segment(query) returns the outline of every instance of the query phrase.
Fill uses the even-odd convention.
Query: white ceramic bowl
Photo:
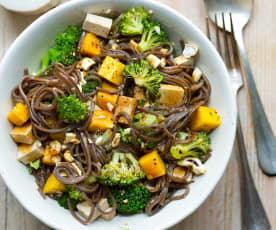
[[[13,12],[28,15],[34,15],[43,13],[57,5],[60,1],[61,0],[23,0],[25,1],[19,0],[2,0],[0,1],[0,5],[1,5],[8,10]]]
[[[5,55],[0,67],[0,81],[1,85],[0,98],[1,115],[0,120],[0,144],[1,148],[0,159],[0,171],[3,178],[10,190],[23,206],[36,217],[48,225],[56,229],[70,230],[99,229],[97,230],[118,229],[126,225],[132,230],[165,229],[179,222],[197,209],[212,191],[224,172],[230,157],[235,135],[236,115],[236,106],[234,97],[232,93],[231,84],[224,63],[208,39],[186,18],[162,3],[143,0],[136,1],[122,0],[81,0],[67,3],[58,7],[42,16],[26,29],[16,40]],[[213,150],[212,157],[206,162],[207,173],[197,179],[190,187],[191,191],[187,198],[179,201],[172,202],[156,215],[149,217],[144,214],[135,215],[128,217],[117,216],[110,222],[99,220],[87,226],[82,225],[73,218],[68,211],[58,206],[56,202],[50,199],[44,200],[37,191],[33,176],[29,175],[25,166],[16,161],[16,146],[11,139],[8,134],[12,127],[7,120],[6,117],[12,106],[10,95],[12,88],[19,83],[23,75],[23,69],[27,67],[31,70],[37,70],[42,56],[53,43],[56,35],[65,29],[68,24],[81,24],[87,12],[101,12],[109,8],[120,11],[125,11],[130,7],[137,7],[143,6],[154,11],[154,16],[162,23],[168,32],[170,39],[177,44],[179,40],[193,41],[199,45],[200,53],[197,63],[207,76],[211,83],[212,89],[211,99],[209,105],[217,110],[222,119],[222,125],[211,134],[211,145]]]

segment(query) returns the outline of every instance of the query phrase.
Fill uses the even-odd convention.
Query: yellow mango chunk
[[[146,173],[147,179],[151,180],[152,179],[162,176],[166,174],[166,169],[165,165],[163,161],[157,152],[158,151],[154,151],[152,152],[147,154],[143,156],[139,159],[139,163],[143,171]]]
[[[88,128],[89,131],[104,131],[104,130],[113,128],[114,124],[113,125],[114,120],[113,118],[113,114],[107,111],[103,110],[94,110],[92,119],[91,120],[90,124]]]
[[[110,82],[118,86],[120,85],[123,79],[122,73],[125,67],[125,65],[116,59],[113,58],[109,56],[106,56],[98,72],[98,76],[99,75]]]
[[[64,192],[65,190],[65,185],[59,181],[55,178],[54,174],[53,172],[47,180],[44,186],[43,191],[44,194],[51,194],[59,192]]]
[[[218,127],[221,123],[221,120],[218,114],[215,109],[209,108],[204,106],[200,106],[193,114],[191,119],[190,126],[191,130],[194,131],[204,131],[209,132],[214,129]]]
[[[8,115],[7,119],[12,123],[18,126],[20,126],[24,124],[29,118],[29,114],[27,106],[20,102],[19,102],[12,110]]]
[[[96,36],[95,34],[87,32],[84,37],[82,43],[81,42],[80,52],[83,56],[87,56],[92,57],[100,54],[101,53],[100,46],[100,41]]]
[[[99,91],[98,91],[96,99],[97,106],[98,104],[102,109],[107,110],[111,112],[115,107],[117,102],[118,96],[118,94],[110,94],[105,92]],[[104,89],[113,91],[117,89],[113,86],[109,84],[104,82],[101,87],[102,88]],[[109,103],[111,104],[108,104]]]

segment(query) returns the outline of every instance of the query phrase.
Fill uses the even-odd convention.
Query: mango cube
[[[113,58],[109,56],[106,56],[98,72],[99,75],[110,82],[118,86],[120,85],[123,79],[122,73],[125,67],[125,65],[116,59]]]
[[[43,191],[44,194],[51,194],[60,192],[64,192],[66,190],[65,185],[55,178],[54,174],[53,172],[47,180],[44,186]]]
[[[113,119],[113,114],[107,111],[103,110],[94,110],[92,119],[88,128],[89,131],[104,131],[104,130],[113,128],[114,124],[113,125],[114,120]]]
[[[81,42],[80,52],[83,56],[87,56],[92,57],[100,54],[101,53],[100,46],[100,41],[96,36],[95,34],[87,32],[84,37],[82,43]]]
[[[146,154],[139,159],[139,163],[142,169],[146,174],[146,175],[149,180],[162,176],[166,174],[166,169],[165,165],[163,161],[157,152],[158,151],[153,151],[153,152]]]
[[[204,131],[209,132],[216,128],[221,124],[221,120],[218,114],[215,109],[209,108],[204,106],[200,106],[193,114],[191,120],[190,127],[192,131]]]
[[[107,110],[111,112],[112,112],[116,105],[118,97],[118,94],[110,94],[102,91],[98,91],[96,101],[97,105],[99,105],[103,110]],[[104,89],[113,91],[117,89],[113,86],[109,84],[104,82],[101,87],[102,88]]]
[[[28,109],[26,105],[20,102],[16,104],[16,105],[8,115],[7,119],[12,123],[18,126],[20,126],[24,124],[29,118],[29,114]]]

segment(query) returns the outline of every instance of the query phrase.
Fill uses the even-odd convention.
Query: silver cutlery
[[[257,150],[258,154],[259,164],[263,171],[265,173],[269,175],[276,175],[276,139],[274,135],[271,127],[267,118],[256,87],[246,53],[243,40],[243,30],[250,18],[253,4],[253,0],[203,0],[208,13],[209,18],[215,23],[215,14],[217,14],[218,20],[218,25],[221,29],[223,25],[222,23],[221,12],[227,13],[231,13],[234,26],[234,35],[236,40],[240,55],[242,63],[246,73],[246,78],[248,83],[248,87],[254,121],[255,137]],[[225,20],[225,29],[229,32],[231,28],[230,20]]]
[[[257,191],[251,174],[248,162],[240,120],[239,113],[237,119],[237,139],[239,156],[241,164],[240,166],[241,170],[241,182],[242,222],[242,230],[270,230],[271,228],[270,224]],[[225,28],[225,16],[222,12],[218,18],[216,13],[214,16],[216,40],[216,46],[218,51],[224,59],[227,68],[231,79],[234,92],[236,97],[239,90],[243,85],[240,67],[240,61],[238,57],[238,52],[236,43],[234,39],[233,30],[233,25],[232,21],[231,14],[229,14],[230,27],[229,34]],[[222,55],[222,48],[220,38],[218,25],[222,25],[222,36],[224,51]],[[206,32],[209,39],[211,40],[209,23],[209,19],[207,17],[206,22]],[[230,44],[228,43],[230,38]]]

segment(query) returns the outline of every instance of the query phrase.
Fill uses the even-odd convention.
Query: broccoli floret
[[[201,159],[207,154],[210,147],[210,140],[208,134],[205,132],[200,132],[196,134],[197,135],[193,138],[192,142],[185,144],[178,144],[171,147],[170,150],[171,155],[176,159],[182,159],[189,156],[194,157]],[[187,133],[181,132],[177,135],[178,138],[183,140],[187,139],[188,135]]]
[[[78,60],[77,53],[77,48],[80,37],[82,31],[80,27],[76,26],[68,26],[66,30],[62,33],[59,34],[56,38],[56,45],[48,50],[47,54],[45,54],[42,58],[41,68],[38,72],[38,74],[42,72],[52,63],[61,63],[67,66],[71,65]]]
[[[161,94],[159,92],[160,84],[163,79],[163,77],[159,72],[158,70],[153,68],[150,64],[150,63],[142,59],[140,63],[132,63],[126,66],[123,72],[123,75],[127,77],[132,77],[134,80],[136,85],[147,88],[146,89],[146,93],[149,95],[157,97]]]
[[[142,183],[138,183],[129,186],[121,187],[115,187],[111,188],[111,192],[113,195],[116,201],[117,206],[117,210],[119,213],[126,214],[133,214],[143,210],[149,201],[151,197],[151,194]],[[110,206],[114,205],[110,196],[108,196],[108,201]]]
[[[92,92],[96,90],[97,89],[95,88],[99,86],[99,82],[96,80],[92,80],[88,81],[85,85],[82,86],[82,93],[84,93],[84,94]]]
[[[101,175],[99,178],[100,183],[112,186],[116,186],[117,185],[122,186],[131,184],[141,179],[145,178],[145,174],[140,167],[138,162],[132,154],[128,153],[120,153],[114,152],[116,153],[113,153],[112,159],[109,163],[104,165],[101,171]]]
[[[146,20],[144,23],[144,31],[142,35],[141,40],[138,45],[137,47],[140,52],[144,52],[152,49],[157,46],[158,46],[167,41],[169,40],[165,31],[158,22],[151,20]]]
[[[146,126],[154,124],[159,123],[159,120],[157,116],[149,113],[136,113],[134,116],[134,125],[137,126]]]
[[[84,200],[83,199],[81,192],[76,189],[75,185],[66,185],[66,190],[62,195],[62,196],[57,199],[59,205],[66,209],[69,209],[67,201],[68,198],[70,198],[73,210],[77,210],[76,205],[77,207],[77,204]]]
[[[130,128],[126,129],[120,128],[117,130],[119,131],[121,135],[121,139],[123,143],[130,144],[134,143],[133,142],[133,139],[131,134],[130,132]]]
[[[82,102],[77,98],[75,94],[69,95],[67,98],[67,96],[63,94],[62,97],[57,97],[57,102],[58,102],[57,106],[58,114],[59,119],[65,122],[66,123],[78,123],[86,117],[84,116],[88,113],[87,112],[86,104]]]
[[[138,35],[143,33],[144,25],[144,21],[148,19],[150,17],[147,11],[142,7],[138,8],[130,8],[127,13],[124,14],[119,23],[119,30],[121,34],[125,35],[129,35],[133,36],[134,35]]]

